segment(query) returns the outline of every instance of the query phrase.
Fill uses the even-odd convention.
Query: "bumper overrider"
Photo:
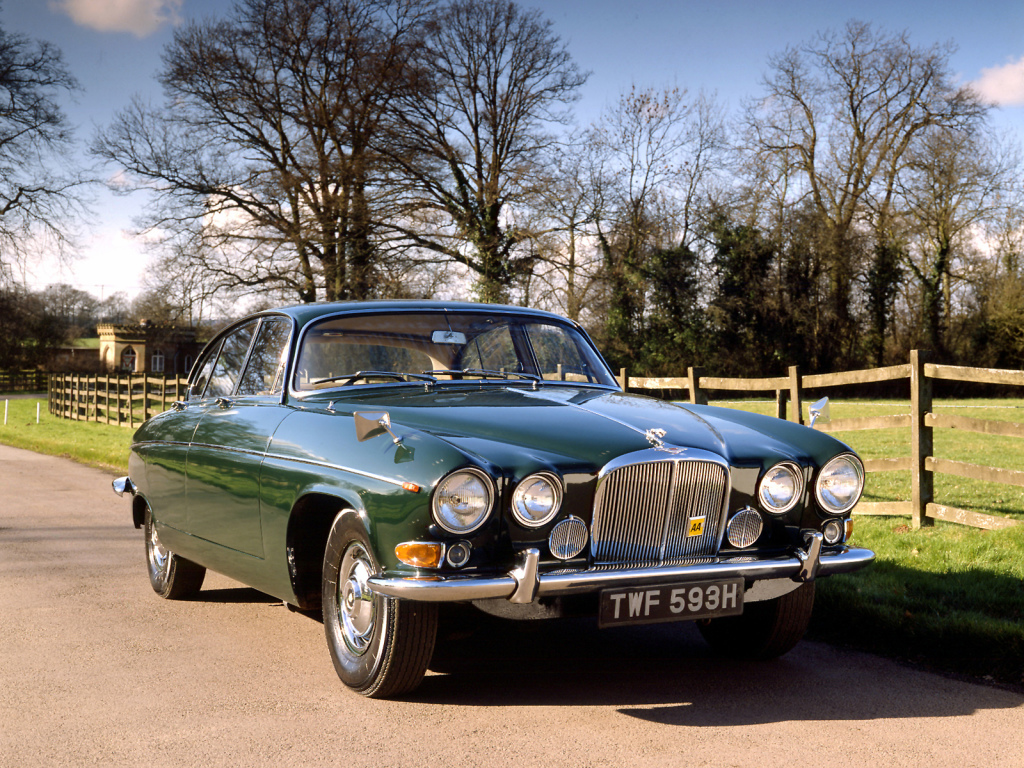
[[[821,533],[807,535],[806,549],[797,548],[791,555],[765,559],[753,559],[749,556],[720,557],[714,562],[614,569],[562,570],[546,573],[539,573],[539,549],[528,549],[520,553],[516,567],[503,576],[481,578],[474,576],[391,576],[379,574],[369,578],[369,585],[375,592],[389,597],[426,602],[468,601],[501,598],[520,604],[533,602],[537,598],[586,593],[609,588],[628,588],[673,583],[695,583],[739,577],[754,583],[748,586],[747,600],[767,599],[818,577],[855,571],[873,561],[874,553],[868,549],[847,547],[823,550]],[[794,586],[784,588],[755,590],[759,582],[789,581]]]

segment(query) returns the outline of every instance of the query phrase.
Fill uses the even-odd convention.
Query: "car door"
[[[192,374],[186,398],[175,403],[173,410],[157,415],[144,426],[144,440],[136,441],[135,450],[145,463],[145,476],[146,496],[154,516],[160,524],[184,531],[188,530],[186,462],[189,446],[203,413],[198,407],[219,354],[221,343],[217,342],[205,350]]]
[[[257,557],[264,557],[259,502],[260,470],[270,439],[287,412],[281,404],[287,351],[292,322],[286,317],[266,317],[240,326],[226,336],[201,404],[202,415],[189,446],[187,466],[188,522],[189,532],[208,541]]]

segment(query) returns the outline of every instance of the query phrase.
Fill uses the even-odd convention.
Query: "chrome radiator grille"
[[[727,470],[722,465],[708,461],[663,460],[629,465],[610,471],[600,482],[596,496],[591,535],[593,555],[596,563],[661,563],[667,560],[713,555],[717,552],[728,484]],[[691,524],[703,518],[699,535],[689,535]]]

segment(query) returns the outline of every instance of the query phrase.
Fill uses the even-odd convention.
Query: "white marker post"
[[[5,399],[4,420],[4,424],[6,427],[7,423],[8,409],[9,400]]]
[[[36,423],[38,426],[40,419],[40,405],[41,404],[37,403]]]

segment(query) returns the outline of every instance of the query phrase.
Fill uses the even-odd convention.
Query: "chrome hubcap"
[[[151,563],[155,571],[158,575],[163,575],[166,571],[170,555],[170,551],[163,547],[160,541],[154,524],[150,522],[149,546]]]
[[[368,585],[368,580],[373,571],[369,556],[361,544],[352,542],[343,557],[338,576],[338,608],[344,641],[350,652],[359,656],[366,652],[372,639],[376,620],[376,608],[375,597]]]

